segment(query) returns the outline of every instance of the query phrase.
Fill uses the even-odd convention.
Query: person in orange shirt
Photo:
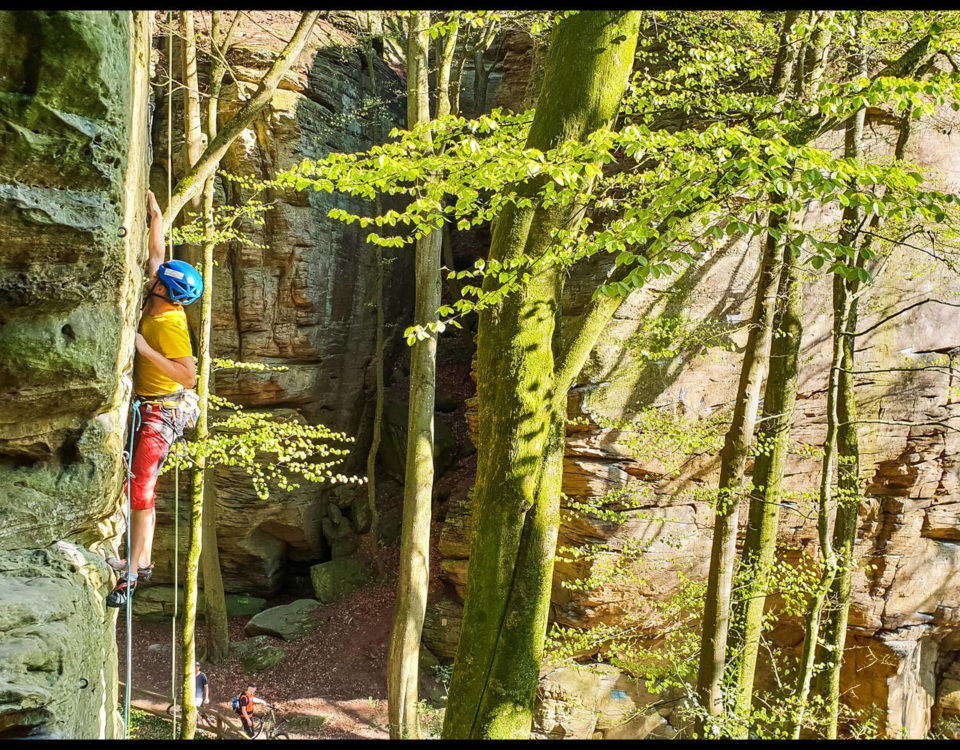
[[[158,473],[173,443],[184,429],[183,388],[193,388],[196,381],[195,363],[183,306],[201,298],[203,290],[202,277],[193,266],[178,260],[163,262],[164,252],[163,216],[153,192],[147,191],[150,219],[147,294],[136,339],[136,353],[134,361],[134,391],[139,402],[139,425],[136,431],[130,469],[131,518],[128,523],[132,561],[110,560],[111,565],[124,573],[106,601],[107,606],[120,607],[127,603],[135,590],[138,580],[147,581],[152,574],[152,547],[156,519],[155,490]]]

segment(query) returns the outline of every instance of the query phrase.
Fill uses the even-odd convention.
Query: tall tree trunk
[[[775,238],[768,232],[757,294],[741,371],[733,419],[722,449],[719,486],[707,590],[705,600],[697,690],[698,696],[709,716],[720,716],[724,713],[723,679],[727,664],[727,644],[739,517],[739,503],[748,451],[753,439],[761,383],[765,375],[776,301],[776,291],[780,285],[782,261],[777,251]],[[793,65],[792,45],[789,38],[797,18],[792,12],[784,18],[771,92],[781,101],[789,84],[789,75]],[[770,212],[769,226],[784,231],[784,216]],[[795,72],[798,80],[804,75],[802,67]],[[774,196],[772,200],[782,204],[784,196]],[[740,694],[737,701],[749,700],[745,694]],[[752,671],[749,695],[752,695]]]
[[[843,349],[839,339],[840,327],[849,317],[852,302],[846,294],[841,296],[841,309],[834,309],[834,344],[827,393],[827,436],[825,441],[819,498],[818,522],[817,526],[823,567],[820,579],[808,604],[805,622],[805,635],[799,668],[796,692],[798,711],[793,720],[791,734],[794,739],[800,738],[814,668],[823,604],[836,576],[837,562],[832,543],[830,528],[830,503],[832,492],[834,459],[836,455],[839,380]]]
[[[737,643],[740,652],[736,660],[734,702],[737,716],[748,717],[751,707],[755,669],[763,626],[763,616],[771,568],[775,555],[780,512],[780,496],[797,392],[799,350],[802,334],[802,284],[798,259],[788,245],[784,243],[782,260],[783,266],[770,356],[769,373],[764,391],[763,416],[758,442],[765,449],[756,457],[746,534],[741,555],[741,569],[747,572],[747,581],[738,599],[742,603],[737,632],[730,640]],[[789,216],[787,227],[795,230],[802,221],[799,217]],[[747,738],[749,725],[745,723],[734,736]]]
[[[546,627],[558,524],[565,422],[565,393],[556,392],[554,378],[558,351],[562,273],[552,266],[532,274],[500,303],[480,312],[477,355],[479,421],[478,453],[469,572],[462,626],[443,728],[443,738],[525,738],[529,735]],[[554,30],[545,78],[526,146],[546,150],[568,140],[580,140],[611,121],[619,106],[633,62],[641,13],[586,11],[560,21]],[[497,219],[489,259],[507,262],[525,256],[536,259],[550,248],[551,230],[568,222],[574,227],[572,207],[518,208],[511,206]],[[543,182],[535,180],[520,191],[533,195]],[[498,284],[490,276],[483,283],[487,290]]]
[[[843,660],[851,591],[852,575],[855,564],[853,554],[860,504],[859,449],[856,402],[854,393],[855,335],[858,320],[859,280],[847,281],[836,275],[833,287],[834,311],[848,309],[847,318],[835,326],[842,351],[838,390],[837,411],[838,497],[833,542],[837,557],[838,570],[830,591],[832,606],[825,611],[822,644],[824,670],[817,676],[817,693],[825,698],[826,725],[824,733],[827,738],[836,739],[839,708],[840,673]],[[847,127],[845,156],[859,156],[865,113],[861,110]],[[909,133],[910,118],[906,116],[895,150],[895,158],[902,159]],[[848,207],[844,213],[843,220],[847,227],[857,227],[861,220],[861,214]],[[859,68],[851,73],[864,75],[865,57],[861,52],[853,63]],[[857,259],[858,267],[866,264],[862,249],[870,243],[868,237],[862,240]]]
[[[378,244],[372,243],[375,255],[376,277],[375,305],[376,309],[376,344],[374,362],[376,385],[376,399],[371,442],[366,462],[368,507],[371,518],[370,532],[375,565],[378,579],[383,576],[384,568],[383,561],[379,553],[379,533],[380,519],[376,504],[376,459],[381,441],[382,419],[384,396],[384,339],[383,334],[384,324],[383,301],[383,266],[382,247]],[[374,64],[374,51],[372,35],[372,21],[368,12],[367,17],[367,38],[366,55],[372,95],[375,100],[378,94]],[[382,214],[382,199],[378,193],[375,200],[375,209],[377,216]],[[381,139],[378,126],[378,132],[374,134],[377,142]]]
[[[183,717],[180,727],[180,739],[193,739],[196,729],[197,715],[192,684],[194,680],[194,663],[196,659],[195,631],[199,581],[199,559],[202,547],[203,468],[204,461],[201,457],[192,471],[190,519],[184,588],[184,609],[181,621],[181,690],[183,709]],[[203,152],[199,103],[199,86],[197,72],[197,50],[193,11],[179,11],[183,33],[181,67],[183,73],[185,158],[185,172],[189,172]],[[201,308],[198,393],[204,398],[204,358],[207,366],[207,379],[209,379],[209,338],[204,339],[203,313]],[[206,415],[202,413],[203,431],[198,423],[198,439],[206,435]],[[209,304],[209,290],[205,289],[202,307]],[[196,263],[195,250],[187,254],[187,260]],[[193,200],[194,209],[199,202],[198,197]]]
[[[181,10],[180,15],[184,36],[182,66],[183,71],[186,160],[184,172],[188,172],[198,163],[204,147],[201,130],[201,122],[199,88],[197,69],[197,47],[193,11]],[[191,201],[192,208],[198,211],[201,207],[201,197],[198,193]]]
[[[216,486],[212,476],[208,477],[201,477],[203,485],[203,544],[201,558],[205,604],[205,619],[207,638],[207,658],[217,665],[226,659],[229,652],[229,632],[224,589],[219,559],[217,532]],[[226,33],[222,34],[222,11],[212,11],[211,44],[215,52],[211,65],[205,124],[205,135],[208,143],[216,137],[219,100],[223,77],[226,70],[225,60],[240,14],[236,13]],[[204,218],[208,235],[212,232],[213,212],[214,178],[210,177],[204,189]],[[205,277],[205,289],[213,289],[213,244],[208,241],[203,248],[203,266]],[[207,380],[206,394],[201,394],[201,408],[207,413],[209,398],[215,391],[215,379],[211,376]],[[212,300],[210,307],[202,307],[203,327],[208,337],[212,327]],[[212,358],[212,353],[208,348],[208,355]]]
[[[790,35],[802,11],[789,10],[784,13],[783,25],[780,34],[777,58],[771,80],[771,90],[777,98],[778,102],[782,102],[787,93],[787,87],[793,73],[793,69],[797,58],[797,47],[795,42],[791,42]]]
[[[720,474],[708,580],[703,617],[697,693],[703,707],[713,716],[721,716],[724,710],[722,684],[726,663],[727,638],[730,618],[731,594],[739,516],[739,505],[748,453],[753,440],[761,384],[765,374],[782,263],[776,238],[768,232],[759,272],[758,287],[742,364],[733,417],[720,456]],[[784,216],[771,211],[768,227],[784,231]]]
[[[388,661],[388,695],[391,738],[418,738],[420,733],[417,712],[419,651],[429,580],[429,549],[433,471],[433,453],[436,349],[438,333],[432,332],[429,336],[414,343],[411,352],[407,453],[404,480],[404,497],[398,589]],[[429,11],[418,11],[410,20],[408,39],[408,128],[429,120],[428,41]],[[417,241],[415,265],[415,324],[423,326],[436,322],[440,299],[440,248],[442,231],[436,230]]]
[[[474,77],[473,81],[475,117],[479,117],[485,112],[489,78],[489,74],[492,68],[486,68],[484,64],[485,53],[496,36],[499,27],[496,19],[489,19],[485,25],[482,36],[474,52]]]
[[[196,731],[197,709],[195,702],[195,674],[194,665],[196,661],[195,632],[198,596],[199,566],[203,540],[203,528],[204,482],[205,460],[203,456],[197,456],[192,472],[190,528],[184,598],[185,603],[182,619],[182,700],[184,708],[180,739],[192,739]],[[201,316],[202,322],[198,353],[199,369],[197,391],[200,401],[200,414],[196,428],[196,440],[201,441],[208,437],[208,400],[211,371],[211,357],[210,346],[212,322],[213,266],[213,177],[210,177],[204,191],[204,213],[205,225],[204,260],[202,271],[204,285]]]

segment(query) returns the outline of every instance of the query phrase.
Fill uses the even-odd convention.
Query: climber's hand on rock
[[[148,189],[147,194],[148,204],[149,210],[152,216],[162,218],[162,212],[157,201],[154,193]]]
[[[135,339],[135,344],[137,351],[142,354],[146,354],[152,350],[143,335],[137,332]]]

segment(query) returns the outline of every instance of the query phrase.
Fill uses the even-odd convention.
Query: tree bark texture
[[[437,333],[433,332],[425,338],[417,340],[411,349],[411,359],[407,449],[405,471],[400,563],[397,596],[388,660],[388,704],[391,738],[418,738],[420,734],[418,719],[418,669],[420,643],[429,582],[429,549],[433,471],[435,376]],[[410,20],[408,39],[408,128],[429,120],[428,45],[429,11],[418,11]],[[442,231],[435,230],[417,241],[415,264],[415,324],[423,326],[436,322],[440,299],[440,258]]]
[[[182,59],[184,104],[186,157],[185,172],[189,172],[200,159],[204,145],[202,141],[199,87],[197,71],[197,47],[193,11],[181,10],[180,15],[184,36],[182,45],[183,55]],[[197,211],[201,206],[201,197],[198,193],[191,201],[192,208]]]
[[[546,627],[558,526],[566,413],[555,390],[562,274],[553,266],[531,273],[518,289],[496,305],[480,312],[477,355],[479,421],[477,478],[475,488],[470,563],[462,627],[443,729],[443,738],[527,738],[529,734]],[[585,11],[561,21],[554,30],[545,77],[526,147],[548,150],[567,140],[580,139],[609,124],[618,109],[633,63],[640,18],[639,12]],[[551,230],[571,219],[572,207],[509,208],[497,219],[489,258],[502,261],[540,257],[551,245]],[[520,189],[534,194],[542,184],[537,181]],[[485,289],[496,288],[496,279],[487,276]]]
[[[735,637],[739,652],[735,659],[734,705],[738,716],[748,717],[751,707],[756,664],[763,627],[763,615],[769,584],[770,569],[774,562],[780,513],[780,496],[796,400],[800,344],[802,336],[802,285],[798,260],[785,242],[782,262],[783,266],[770,356],[769,373],[764,391],[763,417],[758,442],[764,449],[755,459],[747,528],[741,556],[741,569],[748,575],[740,599],[740,609]],[[794,229],[802,222],[796,217],[789,217],[786,224]],[[744,724],[737,736],[747,738],[748,725]]]
[[[723,712],[722,682],[726,665],[726,653],[740,504],[745,467],[755,428],[761,383],[765,375],[782,263],[777,242],[768,232],[759,271],[758,286],[741,371],[731,427],[726,435],[720,457],[720,475],[709,571],[703,618],[697,692],[702,705],[711,716],[720,716]],[[784,215],[771,212],[769,226],[783,231]]]
[[[200,560],[203,543],[203,510],[205,498],[205,459],[200,455],[192,471],[190,528],[184,596],[185,603],[182,624],[182,700],[184,708],[180,739],[192,739],[196,731],[197,713],[194,690],[196,653],[195,638]],[[211,349],[213,274],[213,179],[211,175],[204,190],[204,212],[206,240],[203,245],[204,259],[202,270],[204,288],[201,300],[201,331],[199,339],[197,392],[200,403],[200,413],[196,427],[196,440],[201,441],[209,437],[208,410],[211,375]]]

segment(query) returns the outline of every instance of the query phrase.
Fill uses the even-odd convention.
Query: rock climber
[[[249,683],[246,689],[238,696],[237,703],[237,710],[239,713],[245,730],[248,736],[252,738],[255,733],[253,718],[254,714],[254,704],[269,705],[260,698],[255,697],[257,686],[253,683]]]
[[[192,388],[196,380],[196,366],[190,341],[187,321],[183,307],[202,297],[203,285],[201,274],[190,264],[177,260],[163,262],[164,250],[163,215],[153,192],[147,190],[150,218],[147,293],[135,342],[134,391],[139,402],[139,425],[136,431],[130,465],[131,519],[127,520],[133,570],[127,561],[112,559],[107,562],[124,574],[106,600],[107,606],[120,607],[127,603],[134,592],[138,581],[147,582],[153,574],[152,547],[156,521],[155,490],[159,471],[174,441],[181,435],[189,414],[184,388]]]

